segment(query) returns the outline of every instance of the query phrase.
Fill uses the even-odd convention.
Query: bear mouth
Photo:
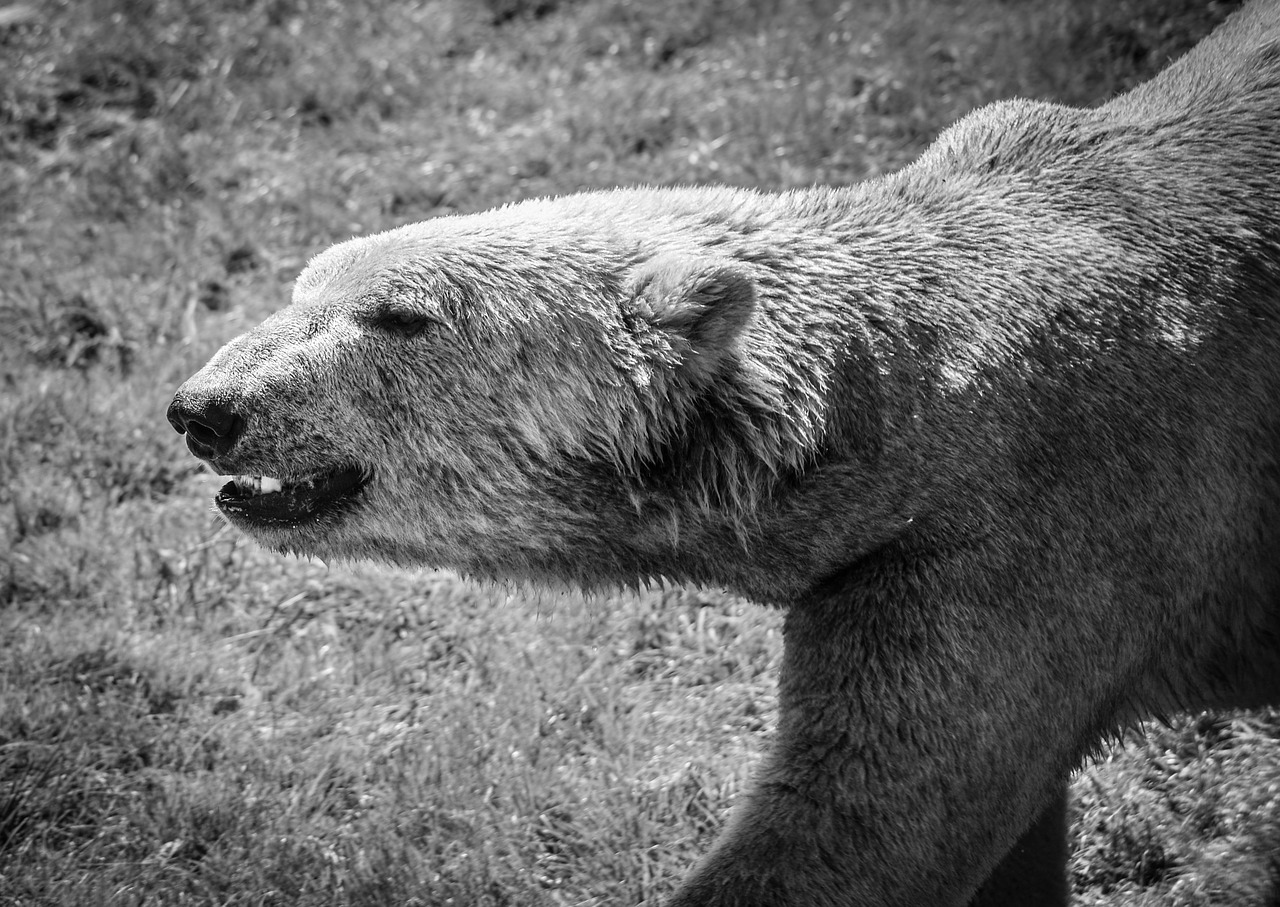
[[[234,521],[251,527],[290,526],[320,521],[343,512],[353,504],[371,479],[371,471],[358,466],[348,466],[327,473],[296,480],[284,480],[270,476],[248,475],[235,475],[215,494],[214,503],[221,512]]]

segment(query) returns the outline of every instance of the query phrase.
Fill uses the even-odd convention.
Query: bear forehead
[[[524,201],[473,214],[449,215],[342,242],[315,256],[299,279],[299,285],[329,284],[343,271],[367,280],[380,268],[394,269],[398,263],[418,267],[449,258],[450,253],[464,253],[472,259],[491,256],[495,265],[509,262],[504,256],[521,253],[541,254],[570,253],[594,250],[641,254],[664,247],[695,247],[714,238],[717,226],[747,220],[771,219],[785,213],[799,199],[797,195],[764,196],[751,190],[712,186],[704,189],[619,189]]]
[[[354,241],[317,258],[299,278],[293,294],[295,304],[366,306],[397,298],[426,302],[433,299],[447,305],[471,305],[486,297],[523,301],[526,306],[565,300],[585,294],[598,295],[616,283],[611,277],[633,263],[636,257],[623,249],[573,241],[572,236],[553,243],[533,242],[516,234],[500,235],[446,233],[434,236],[411,234],[376,237],[374,242]]]
[[[295,283],[292,302],[303,305],[369,305],[392,297],[434,300],[448,307],[482,305],[487,297],[510,315],[546,308],[553,299],[560,305],[594,307],[617,296],[642,263],[667,253],[737,258],[758,262],[774,256],[800,222],[813,218],[816,209],[828,212],[848,202],[832,193],[813,190],[770,195],[742,189],[719,187],[702,189],[620,189],[525,201],[478,213],[445,216],[342,242],[314,257]]]

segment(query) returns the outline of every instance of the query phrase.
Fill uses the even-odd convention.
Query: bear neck
[[[920,163],[888,178],[844,190],[816,190],[777,197],[739,195],[719,219],[718,250],[752,267],[758,294],[756,313],[739,340],[741,365],[709,390],[711,404],[649,476],[619,478],[611,507],[608,481],[593,490],[596,518],[575,549],[606,548],[600,574],[613,583],[653,577],[724,587],[764,602],[792,605],[878,557],[970,547],[1018,516],[1018,496],[1043,494],[1023,473],[1068,475],[1084,490],[1101,480],[1079,465],[1116,456],[1106,435],[1079,437],[1055,423],[1052,413],[1074,413],[1080,425],[1124,425],[1124,401],[1142,396],[1132,364],[1192,355],[1213,337],[1222,312],[1204,290],[1248,277],[1221,269],[1242,232],[1204,206],[1192,206],[1181,247],[1170,250],[1148,236],[1142,191],[1112,181],[1091,137],[1101,128],[1090,111],[1050,110],[1058,129],[1027,134],[1028,108],[1011,104],[959,127]],[[1081,396],[1081,373],[1102,373],[1109,395]],[[1160,137],[1137,129],[1133,140],[1160,146]],[[1071,495],[1064,492],[1059,505],[1068,519]],[[1250,215],[1260,225],[1270,215],[1259,209]]]

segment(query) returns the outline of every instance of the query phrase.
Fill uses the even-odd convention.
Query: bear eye
[[[416,336],[433,327],[443,323],[438,317],[430,313],[404,307],[388,307],[376,311],[370,318],[371,325],[387,332],[410,337]]]

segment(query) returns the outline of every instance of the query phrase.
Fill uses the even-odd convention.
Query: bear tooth
[[[273,477],[242,475],[232,476],[232,481],[241,491],[255,496],[281,491],[283,487],[281,480]]]

